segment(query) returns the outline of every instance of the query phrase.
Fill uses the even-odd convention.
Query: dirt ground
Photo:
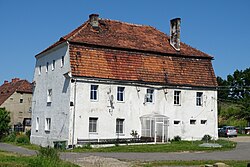
[[[232,137],[228,138],[228,140],[236,142],[249,142],[250,144],[250,135],[248,136],[244,136]],[[224,139],[225,139],[225,138],[224,137]]]

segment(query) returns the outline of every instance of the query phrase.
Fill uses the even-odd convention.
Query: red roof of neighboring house
[[[12,94],[16,92],[23,93],[27,93],[32,94],[32,84],[26,80],[21,80],[17,78],[13,78],[11,82],[6,82],[2,85],[0,87],[0,105],[2,105]]]

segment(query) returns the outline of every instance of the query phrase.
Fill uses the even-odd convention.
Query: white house
[[[180,18],[174,19],[170,21],[170,37],[156,29],[152,27],[99,18],[98,14],[92,14],[86,22],[51,46],[36,56],[36,64],[34,76],[34,90],[33,94],[31,143],[44,146],[51,145],[58,141],[65,141],[68,147],[75,145],[80,141],[101,141],[105,139],[130,138],[132,130],[136,130],[141,137],[149,138],[157,142],[164,142],[177,136],[185,140],[194,140],[201,139],[206,133],[216,139],[218,138],[217,127],[217,93],[216,88],[217,84],[212,65],[213,58],[209,55],[180,42]]]

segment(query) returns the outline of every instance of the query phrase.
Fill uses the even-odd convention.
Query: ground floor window
[[[89,132],[92,133],[96,133],[97,131],[97,122],[98,118],[89,118]]]
[[[116,133],[119,134],[123,134],[124,132],[124,119],[116,119]]]

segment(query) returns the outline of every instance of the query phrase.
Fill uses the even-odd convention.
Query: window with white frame
[[[41,75],[41,67],[42,69],[41,64],[38,69],[38,74]]]
[[[119,101],[123,102],[124,100],[124,93],[125,87],[117,87],[117,101]]]
[[[203,104],[203,92],[196,92],[196,106],[202,106]]]
[[[119,134],[123,134],[124,132],[124,119],[116,119],[116,133]]]
[[[181,91],[174,91],[174,103],[175,105],[179,105],[182,103],[180,101]]]
[[[65,62],[64,61],[64,56],[62,56],[61,59],[61,67],[63,67]]]
[[[97,124],[98,118],[89,118],[89,132],[92,133],[97,133]]]
[[[196,120],[192,119],[191,118],[190,123],[191,125],[195,125],[196,124]]]
[[[48,89],[47,94],[47,103],[51,103],[52,101],[52,89]]]
[[[46,66],[46,72],[48,72],[49,64],[47,61]]]
[[[51,118],[46,118],[45,121],[45,131],[50,131],[51,129]]]
[[[201,124],[207,124],[207,120],[201,120]]]
[[[148,103],[152,103],[154,99],[153,100],[154,96],[154,89],[147,89],[146,92],[146,102]]]
[[[96,101],[94,100],[98,100],[98,85],[91,85],[90,95],[90,99]]]
[[[55,68],[55,60],[53,60],[52,63],[52,72]]]
[[[37,117],[36,120],[36,129],[35,127],[37,133],[39,129],[39,117]]]

